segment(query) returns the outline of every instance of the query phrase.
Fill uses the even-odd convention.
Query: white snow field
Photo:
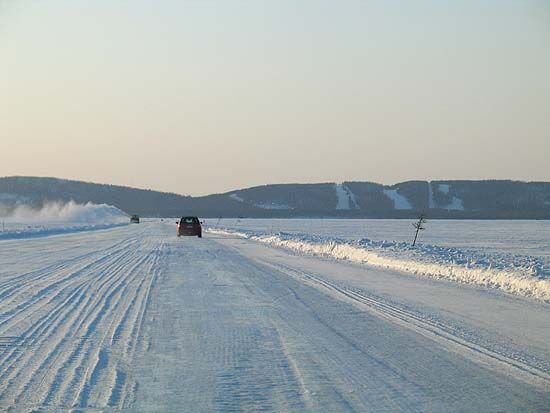
[[[234,236],[205,233],[204,238],[176,237],[172,219],[61,235],[0,240],[0,411],[74,411],[291,412],[541,412],[550,410],[550,307],[547,303],[484,288],[425,277],[415,277],[398,271],[311,256]]]

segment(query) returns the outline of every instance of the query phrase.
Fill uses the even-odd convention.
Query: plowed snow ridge
[[[550,280],[543,266],[527,258],[522,262],[516,262],[517,257],[495,257],[495,261],[487,261],[486,257],[469,256],[465,253],[455,249],[430,246],[422,246],[415,249],[404,243],[379,242],[366,239],[354,242],[350,241],[312,236],[305,234],[269,234],[220,228],[208,228],[207,231],[214,234],[237,236],[277,247],[285,248],[301,253],[348,261],[458,282],[498,289],[510,293],[543,301],[550,301]]]

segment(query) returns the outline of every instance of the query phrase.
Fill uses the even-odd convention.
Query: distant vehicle
[[[131,216],[130,221],[132,223],[139,223],[140,221],[140,219],[138,215],[135,214]]]
[[[184,236],[197,236],[202,239],[202,230],[201,223],[197,217],[191,216],[186,217],[182,217],[180,221],[175,223],[177,223],[177,237]]]

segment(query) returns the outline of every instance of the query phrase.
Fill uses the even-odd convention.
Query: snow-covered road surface
[[[389,411],[549,411],[550,402],[550,306],[529,300],[442,281],[425,279],[294,254],[244,240],[205,234],[205,238],[177,238],[172,224],[153,222],[101,231],[32,239],[0,241],[0,410],[27,411],[102,410],[218,412],[235,411]]]

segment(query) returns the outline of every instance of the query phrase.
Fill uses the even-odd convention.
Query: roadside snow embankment
[[[52,202],[44,204],[41,208],[34,208],[28,205],[19,205],[12,209],[6,214],[0,217],[0,239],[11,239],[53,235],[97,229],[103,229],[127,224],[128,216],[121,210],[113,206],[105,204],[94,204],[89,202],[85,204],[80,204],[73,201],[65,202]]]
[[[368,239],[353,241],[302,234],[280,233],[276,234],[221,228],[206,228],[207,232],[214,234],[236,236],[277,247],[281,247],[301,253],[364,264],[457,282],[499,289],[506,292],[543,301],[550,302],[550,269],[545,267],[536,257],[522,256],[507,254],[484,254],[477,252],[430,245],[418,245],[414,247],[406,242],[376,241]]]

